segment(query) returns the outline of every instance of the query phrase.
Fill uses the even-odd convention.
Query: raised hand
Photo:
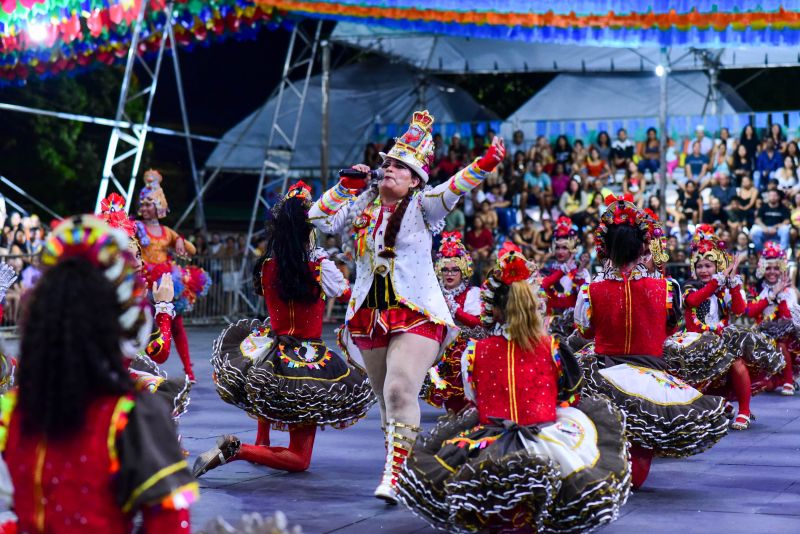
[[[484,172],[492,172],[498,164],[505,158],[505,148],[503,139],[499,136],[495,136],[493,139],[492,144],[482,158],[478,160],[477,164]]]
[[[155,302],[172,302],[174,297],[174,284],[171,273],[164,273],[158,282],[153,282],[152,290],[153,296]]]

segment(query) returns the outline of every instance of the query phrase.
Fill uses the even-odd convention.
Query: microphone
[[[353,169],[340,169],[338,172],[340,178],[344,178],[363,179],[367,178],[373,181],[379,181],[384,177],[384,173],[383,169],[379,168],[366,172],[360,171]]]

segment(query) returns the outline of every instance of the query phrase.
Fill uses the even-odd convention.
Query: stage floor
[[[708,452],[685,460],[656,459],[643,490],[632,493],[616,522],[601,530],[604,534],[627,533],[646,534],[675,533],[800,533],[800,396],[786,398],[770,392],[754,398],[752,408],[757,420],[748,431],[732,432]],[[290,474],[238,461],[213,470],[201,478],[201,500],[191,509],[195,531],[218,515],[235,524],[244,513],[270,514],[281,509],[292,524],[299,524],[305,533],[424,533],[436,532],[401,506],[389,507],[371,496],[382,470],[384,453],[377,407],[372,409],[367,418],[349,429],[318,432],[310,469],[304,473]],[[180,428],[191,466],[196,455],[213,446],[218,435],[233,432],[245,442],[254,441],[256,422],[236,408],[221,401],[213,388],[209,360],[212,341],[221,328],[189,328],[189,337],[198,382],[194,388],[189,412],[182,417]],[[423,427],[432,426],[439,412],[423,403]],[[165,368],[172,373],[179,371],[180,363],[174,350]],[[273,431],[272,444],[287,445],[288,434]],[[331,341],[330,328],[326,328],[326,340]]]

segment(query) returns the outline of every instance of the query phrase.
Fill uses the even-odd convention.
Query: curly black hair
[[[307,207],[304,200],[297,197],[285,199],[273,212],[273,218],[266,223],[268,239],[265,253],[257,263],[253,274],[256,287],[260,286],[261,272],[264,261],[271,259],[277,262],[278,270],[277,290],[281,299],[285,301],[313,302],[319,298],[321,289],[309,264],[310,258],[309,242],[313,227],[307,220]]]
[[[68,437],[81,431],[91,401],[106,395],[121,395],[135,391],[125,366],[121,350],[122,327],[119,322],[121,310],[115,286],[85,258],[67,258],[46,271],[33,291],[22,321],[18,381],[19,387],[18,408],[22,417],[22,432],[31,435],[43,435],[48,438]]]

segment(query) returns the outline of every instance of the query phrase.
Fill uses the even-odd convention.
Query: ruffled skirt
[[[376,400],[365,371],[351,361],[346,361],[327,348],[321,340],[305,340],[284,336],[273,336],[267,322],[246,319],[228,326],[214,342],[211,360],[217,392],[223,400],[240,408],[253,416],[269,420],[277,429],[289,426],[309,424],[342,428],[353,424],[363,417]]]
[[[631,442],[654,451],[657,456],[685,457],[697,454],[711,447],[728,432],[728,417],[725,410],[725,401],[722,397],[705,395],[682,380],[663,369],[663,360],[646,356],[609,357],[594,354],[594,344],[589,344],[578,353],[585,378],[584,391],[609,397],[626,415],[626,432]]]
[[[162,370],[152,359],[145,355],[139,354],[131,363],[129,367],[129,375],[134,382],[137,390],[149,392],[164,400],[170,406],[173,420],[177,421],[187,410],[190,402],[191,383],[187,375],[183,379],[169,378],[166,372]]]
[[[585,532],[614,520],[629,494],[630,472],[623,414],[605,398],[584,398],[578,408],[558,408],[556,422],[546,425],[522,427],[511,421],[495,420],[489,425],[479,424],[477,409],[471,408],[442,417],[432,432],[418,436],[398,481],[399,497],[411,510],[435,527],[449,532],[508,531],[528,527],[540,532]]]
[[[481,339],[487,336],[485,329],[479,327],[475,328],[462,328],[457,336],[446,348],[441,358],[428,372],[420,394],[421,398],[431,405],[437,407],[442,407],[447,403],[452,403],[464,405],[467,401],[464,395],[464,390],[461,372],[461,362],[463,353],[469,339]]]
[[[566,339],[576,331],[574,319],[574,308],[568,308],[560,314],[552,316],[549,320],[548,333],[552,336],[557,336],[563,339]]]
[[[735,361],[741,357],[752,376],[764,375],[771,376],[780,371],[785,365],[783,356],[773,340],[760,331],[736,325],[729,325],[723,329],[721,335],[710,333],[683,332],[675,334],[666,340],[664,346],[664,360],[668,367],[669,371],[687,382],[702,389],[717,389],[727,384],[727,372]]]

